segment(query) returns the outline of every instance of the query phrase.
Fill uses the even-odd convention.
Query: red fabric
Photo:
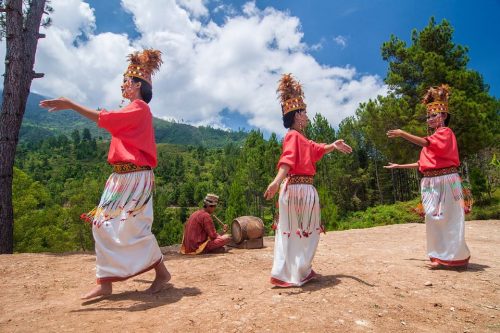
[[[322,158],[326,151],[325,148],[325,144],[319,144],[311,140],[309,140],[297,131],[291,129],[286,135],[283,142],[283,149],[277,167],[278,168],[283,164],[290,165],[289,175],[306,175],[313,176],[316,172],[316,168],[315,164]]]
[[[452,130],[447,127],[441,127],[435,131],[435,133],[425,138],[428,141],[429,145],[421,150],[419,161],[419,172],[450,167],[458,167],[460,163],[457,144],[455,136]]]
[[[468,258],[461,260],[443,260],[438,258],[430,257],[431,262],[436,262],[440,264],[445,266],[454,267],[467,266],[470,258],[470,255]]]
[[[230,240],[229,239],[225,239],[218,235],[218,237],[217,238],[213,240],[208,242],[203,252],[207,253],[214,252],[215,252],[219,249],[220,249],[225,246],[224,245],[228,244]]]
[[[157,166],[157,155],[152,116],[148,104],[141,100],[135,100],[124,108],[114,111],[108,111],[104,110],[99,113],[98,126],[109,131],[112,136],[108,156],[109,164],[132,163],[138,166],[149,166],[153,168]]]
[[[191,215],[186,223],[184,230],[184,234],[183,245],[186,252],[187,253],[195,252],[200,246],[202,244],[209,238],[213,240],[217,239],[219,236],[216,231],[213,221],[210,215],[204,210],[202,209],[195,212]]]

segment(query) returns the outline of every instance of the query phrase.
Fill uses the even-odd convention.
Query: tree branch
[[[32,72],[32,78],[40,78],[44,77],[44,73],[37,73],[33,71]]]

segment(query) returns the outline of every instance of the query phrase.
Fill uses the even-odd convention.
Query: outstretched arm
[[[325,145],[325,149],[326,153],[329,153],[333,151],[333,150],[337,150],[345,154],[348,154],[352,152],[352,148],[349,145],[345,144],[343,139],[340,139],[330,144]]]
[[[49,100],[44,100],[40,102],[39,106],[43,108],[47,108],[49,112],[54,112],[68,109],[73,110],[84,116],[89,119],[97,123],[99,118],[99,111],[88,108],[78,104],[69,99],[62,97],[58,98]]]
[[[407,164],[397,164],[389,162],[389,165],[383,167],[388,169],[405,168],[403,169],[412,168],[418,168],[418,162]]]
[[[424,138],[417,136],[411,134],[407,132],[400,129],[394,129],[396,130],[391,130],[387,131],[387,136],[390,138],[401,137],[413,143],[423,147],[427,147],[429,145],[428,141]]]
[[[286,164],[282,164],[279,169],[277,174],[275,178],[269,185],[264,194],[265,199],[269,200],[272,199],[278,190],[280,184],[287,174],[290,169],[290,166]]]

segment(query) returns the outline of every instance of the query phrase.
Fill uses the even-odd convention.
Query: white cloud
[[[151,107],[155,116],[186,121],[198,125],[222,126],[220,112],[225,109],[242,114],[249,119],[250,124],[268,132],[284,133],[279,105],[275,91],[281,73],[293,73],[303,84],[310,117],[319,111],[335,126],[345,117],[353,115],[359,103],[387,91],[379,76],[359,75],[354,67],[333,67],[319,64],[308,51],[318,47],[306,45],[298,18],[272,8],[259,9],[254,2],[245,3],[238,15],[232,11],[221,25],[212,21],[204,0],[122,0],[122,6],[132,14],[137,29],[141,34],[140,39],[132,41],[125,35],[109,33],[95,34],[95,19],[92,9],[80,0],[53,0],[52,5],[55,9],[53,26],[46,30],[47,38],[40,40],[37,54],[36,71],[46,73],[45,78],[33,81],[33,91],[50,96],[66,96],[93,107],[115,108],[120,102],[120,84],[122,74],[126,67],[125,56],[133,50],[149,46],[163,51],[164,65],[154,79],[154,96]],[[82,35],[88,36],[86,40],[81,39]],[[0,52],[5,52],[2,44]]]
[[[335,43],[339,45],[343,50],[347,45],[347,37],[340,35],[337,36],[333,38],[333,39]]]
[[[179,0],[178,2],[181,7],[185,8],[195,17],[200,17],[208,15],[208,10],[205,6],[204,3],[208,1],[200,0]]]

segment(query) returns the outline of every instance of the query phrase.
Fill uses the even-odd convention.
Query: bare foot
[[[171,277],[170,273],[168,271],[162,261],[156,268],[155,266],[156,275],[155,279],[152,283],[151,285],[145,292],[152,294],[154,294],[160,292],[169,281],[170,281]]]
[[[96,286],[89,292],[88,293],[81,296],[81,300],[85,300],[101,296],[106,296],[111,295],[112,291],[112,284],[110,283],[104,283]]]

